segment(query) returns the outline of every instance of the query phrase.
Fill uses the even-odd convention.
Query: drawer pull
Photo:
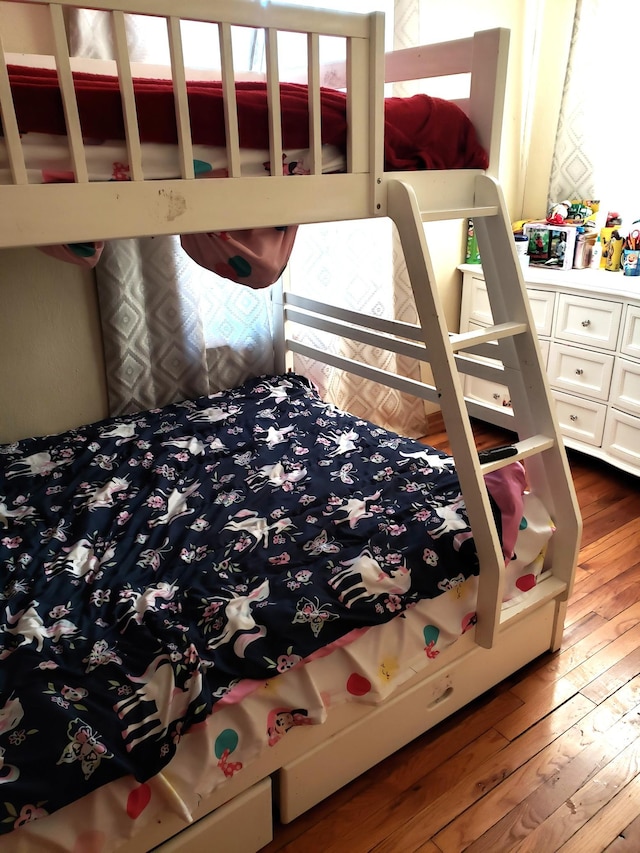
[[[493,399],[496,400],[500,399],[500,394],[496,392],[497,393],[493,393]]]
[[[577,421],[578,420],[578,416],[574,414],[570,414],[569,419],[573,422]]]
[[[591,323],[592,322],[588,319],[584,320],[583,320],[581,324],[584,327],[588,327]]]
[[[575,374],[579,376],[583,375],[584,371],[583,369],[579,368],[578,367],[575,371]]]

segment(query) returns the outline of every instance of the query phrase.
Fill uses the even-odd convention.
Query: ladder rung
[[[481,464],[481,469],[483,474],[502,468],[516,461],[521,461],[526,458],[552,448],[555,443],[554,439],[548,436],[538,434],[514,443],[517,452],[507,457],[490,462]]]
[[[433,221],[440,221],[458,219],[467,219],[471,218],[476,219],[486,217],[497,216],[499,212],[498,205],[492,206],[445,209],[421,211],[420,212],[422,222]]]
[[[528,328],[527,323],[506,322],[481,329],[463,333],[451,335],[449,341],[453,351],[458,352],[479,344],[490,342],[506,338],[525,333]]]

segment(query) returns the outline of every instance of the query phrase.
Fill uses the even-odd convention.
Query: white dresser
[[[640,278],[602,270],[575,270],[562,272],[530,267],[524,271],[525,281],[562,433],[567,446],[595,456],[633,474],[640,475]],[[492,318],[481,266],[464,264],[459,267],[463,275],[460,332],[492,324]],[[465,380],[465,396],[488,403],[496,408],[496,424],[504,423],[498,414],[509,407],[509,392],[506,387],[475,377],[467,376]]]

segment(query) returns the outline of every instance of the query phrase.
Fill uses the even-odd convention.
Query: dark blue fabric
[[[233,391],[80,428],[55,437],[36,438],[0,447],[0,730],[2,801],[0,824],[7,832],[26,803],[52,811],[125,773],[147,780],[170,760],[180,736],[240,679],[272,677],[280,654],[303,658],[356,628],[385,622],[421,598],[432,597],[479,570],[454,468],[444,455],[324,404],[304,378],[288,375],[256,379]],[[161,716],[146,685],[168,684],[167,707]],[[362,586],[364,568],[379,570],[377,585]]]

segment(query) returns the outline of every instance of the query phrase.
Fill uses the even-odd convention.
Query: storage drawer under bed
[[[254,853],[270,842],[273,837],[272,794],[271,778],[267,778],[258,782],[226,803],[198,819],[172,837],[152,848],[152,853],[216,853]],[[150,832],[144,832],[122,848],[127,853],[140,853],[149,849],[148,845],[154,843],[154,831],[162,831],[161,826],[165,821],[160,821]],[[170,814],[165,826],[169,826],[175,822]]]
[[[495,646],[488,650],[477,646],[429,678],[422,672],[422,680],[380,705],[355,723],[336,733],[301,757],[285,765],[274,779],[281,820],[287,823],[450,715],[521,667],[549,649],[551,645],[556,615],[556,602],[551,599],[524,618],[505,625],[500,632]],[[296,737],[295,729],[287,737]]]

